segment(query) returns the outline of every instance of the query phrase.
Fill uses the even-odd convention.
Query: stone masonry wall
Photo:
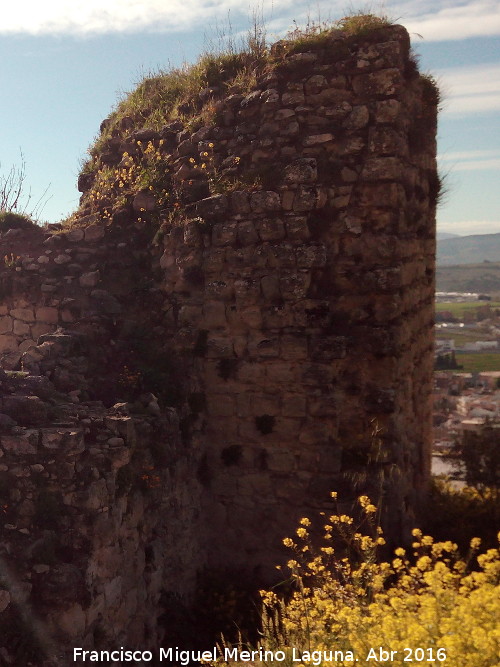
[[[153,320],[141,311],[154,312],[155,290],[137,271],[145,253],[141,229],[127,229],[127,243],[120,241],[123,232],[97,224],[65,233],[11,230],[2,236],[6,258],[0,277],[3,292],[0,343],[5,371],[0,371],[0,621],[2,632],[0,647],[5,664],[19,664],[19,632],[26,647],[23,664],[65,665],[70,663],[72,646],[106,648],[130,645],[154,649],[163,643],[165,626],[158,622],[167,599],[188,601],[205,560],[199,525],[200,485],[192,471],[198,467],[197,453],[184,447],[179,424],[183,411],[161,405],[151,392],[136,390],[137,374],[124,369],[123,332],[139,319],[152,336]]]
[[[223,124],[180,142],[174,155],[177,174],[212,150],[219,164],[237,163],[240,170],[265,174],[264,189],[215,195],[192,205],[193,221],[167,229],[161,266],[165,269],[166,295],[176,315],[169,332],[185,355],[196,354],[192,377],[206,398],[206,425],[197,436],[206,446],[206,483],[211,516],[219,537],[210,554],[215,562],[225,562],[229,553],[234,564],[276,563],[278,538],[291,532],[299,516],[326,506],[330,490],[338,490],[345,501],[363,490],[381,503],[390,535],[399,540],[409,531],[429,476],[430,408],[428,397],[432,371],[432,350],[435,194],[437,182],[435,159],[435,107],[427,101],[426,83],[410,68],[408,35],[399,25],[385,29],[377,42],[361,43],[346,56],[331,59],[331,51],[295,54],[285,65],[263,78],[258,89],[244,98],[227,99],[222,112]]]
[[[281,540],[294,530],[298,517],[328,509],[329,492],[336,489],[347,509],[354,497],[365,492],[380,504],[388,534],[398,541],[407,535],[426,489],[430,464],[430,410],[436,201],[439,187],[435,161],[436,101],[432,83],[417,73],[402,26],[388,26],[350,40],[339,30],[322,47],[278,58],[284,44],[273,46],[275,62],[248,95],[233,95],[216,101],[216,122],[193,131],[178,119],[159,131],[147,128],[113,140],[105,164],[119,165],[123,159],[140,161],[148,146],[162,154],[180,202],[164,210],[149,191],[139,192],[130,206],[103,218],[86,208],[92,178],[80,177],[83,213],[73,230],[8,231],[0,240],[5,261],[0,273],[0,348],[4,369],[0,421],[0,478],[4,512],[0,617],[27,603],[46,621],[56,646],[97,646],[100,637],[118,645],[162,642],[160,593],[191,595],[201,569],[247,571],[255,582],[270,578],[281,557]],[[154,219],[163,223],[153,241]]]

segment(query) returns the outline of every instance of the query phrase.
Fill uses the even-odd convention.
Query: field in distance
[[[475,372],[500,371],[500,353],[481,352],[479,353],[464,353],[456,352],[456,362],[459,365],[464,367],[455,371],[456,372]]]
[[[498,308],[500,311],[500,301],[482,301],[474,300],[476,301],[452,302],[440,302],[435,304],[436,312],[449,312],[458,319],[464,318],[464,313],[478,311],[488,312],[491,308],[494,312]]]

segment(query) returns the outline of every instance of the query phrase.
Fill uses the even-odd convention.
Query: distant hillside
[[[436,272],[436,287],[437,291],[456,291],[490,293],[495,292],[500,292],[500,261],[496,262],[483,262],[474,264],[447,266],[438,265]],[[500,233],[495,235],[485,235],[492,237],[500,237]]]
[[[485,261],[496,262],[500,261],[500,233],[494,234],[482,234],[448,238],[438,238],[437,247],[437,262],[438,266],[465,264],[473,264]]]
[[[458,238],[460,235],[452,233],[444,232],[437,232],[436,236],[438,240],[441,240],[453,238]]]

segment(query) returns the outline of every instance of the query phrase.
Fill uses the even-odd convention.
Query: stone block
[[[335,433],[335,427],[333,421],[330,419],[314,419],[304,423],[300,430],[298,440],[303,445],[309,445],[328,444]]]
[[[99,270],[96,271],[88,272],[81,275],[79,279],[80,286],[85,287],[96,287],[100,280],[100,274]]]
[[[51,307],[37,307],[35,310],[35,317],[37,322],[43,322],[49,324],[56,324],[59,319],[59,312],[57,308]]]
[[[296,467],[295,455],[285,449],[274,448],[271,450],[267,450],[267,456],[266,460],[268,469],[273,471],[287,473],[291,473]]]
[[[31,438],[24,435],[0,435],[0,444],[3,450],[16,456],[25,455],[33,455],[37,453],[37,439]]]
[[[302,140],[302,143],[304,147],[314,146],[323,144],[334,141],[334,135],[330,133],[323,133],[321,134],[305,136]]]
[[[311,336],[309,345],[310,349],[310,356],[312,360],[322,362],[345,358],[347,351],[347,337],[343,336]]]
[[[408,145],[403,136],[395,129],[391,127],[376,127],[370,129],[368,144],[369,151],[380,156],[407,156],[408,152]]]
[[[304,92],[298,90],[296,91],[291,91],[283,93],[281,99],[282,104],[287,107],[290,106],[296,107],[305,103],[305,97]]]
[[[308,94],[306,97],[306,104],[315,107],[330,107],[334,105],[339,105],[351,101],[353,96],[351,91],[340,88],[331,87],[323,90],[316,94]]]
[[[238,224],[237,229],[237,239],[240,244],[244,246],[256,244],[259,240],[259,237],[252,221],[243,221]]]
[[[207,349],[206,354],[207,358],[234,358],[234,351],[232,339],[228,337],[218,336],[209,336],[207,342]]]
[[[182,326],[191,324],[195,326],[198,326],[202,319],[202,307],[198,306],[184,305],[179,309],[178,318],[178,323]]]
[[[196,214],[203,218],[211,218],[222,214],[226,212],[228,208],[228,200],[226,195],[220,194],[198,201],[195,206]]]
[[[328,82],[325,76],[317,74],[314,74],[307,79],[305,83],[305,90],[306,94],[317,94],[323,89],[328,88]]]
[[[9,333],[13,331],[13,318],[8,315],[3,315],[5,316],[0,316],[0,335],[2,334]]]
[[[295,194],[293,205],[293,211],[298,212],[313,211],[318,205],[318,191],[316,188],[302,185],[300,185]]]
[[[352,85],[355,93],[361,96],[369,98],[371,97],[394,96],[400,91],[403,84],[403,77],[400,68],[389,68],[380,71],[358,75],[353,77]]]
[[[375,109],[375,120],[379,123],[390,123],[395,121],[401,114],[401,102],[395,99],[389,99],[387,100],[383,100],[376,102]]]
[[[214,394],[208,393],[206,399],[206,411],[209,416],[218,417],[229,417],[235,414],[235,401],[234,397],[226,394]]]
[[[283,395],[282,408],[282,415],[285,417],[302,417],[306,415],[306,397],[302,394],[287,393]]]
[[[335,369],[331,364],[321,363],[306,363],[301,366],[301,380],[303,385],[308,386],[326,386],[331,384],[335,379]]]
[[[238,379],[243,383],[257,383],[259,384],[264,380],[266,367],[262,364],[258,362],[253,362],[255,363],[245,361],[239,366],[238,371]]]
[[[0,613],[6,610],[9,605],[11,601],[11,597],[9,591],[7,590],[2,589],[1,591],[0,589]]]
[[[154,193],[149,191],[141,191],[135,195],[132,203],[133,209],[136,213],[147,212],[152,212],[158,209],[158,205],[156,197]],[[86,230],[86,240],[98,240],[94,238],[88,238],[87,233],[88,230]],[[98,238],[102,238],[99,235]]]
[[[256,223],[256,229],[262,241],[277,241],[285,239],[285,230],[283,220],[276,218],[267,218]]]
[[[280,282],[278,276],[272,275],[266,275],[261,280],[261,284],[262,294],[264,298],[267,302],[272,302],[277,301],[281,299]]]
[[[41,336],[48,333],[52,333],[58,326],[54,324],[43,323],[37,322],[31,326],[31,335],[34,340],[37,340]]]
[[[14,320],[13,327],[13,333],[16,335],[22,336],[29,335],[30,333],[30,325],[25,322],[23,322],[19,320]]]
[[[55,623],[59,631],[69,638],[75,638],[83,636],[86,628],[86,614],[79,603],[75,603],[68,608],[56,615]]]
[[[369,111],[367,106],[363,105],[354,106],[352,110],[343,122],[343,127],[348,130],[351,131],[359,130],[367,125],[369,121]]]
[[[214,272],[218,271],[223,268],[226,260],[226,249],[222,247],[212,247],[205,250],[203,257],[203,266],[207,272]]]
[[[286,335],[281,338],[281,355],[284,360],[301,360],[307,358],[308,350],[307,339],[304,334],[299,334],[295,335]]]
[[[251,413],[255,416],[267,415],[274,416],[280,414],[281,408],[281,400],[280,396],[275,394],[272,395],[268,394],[256,393],[252,395],[251,404]]]
[[[281,205],[284,211],[291,211],[293,208],[293,203],[295,196],[295,190],[283,190],[281,194]]]
[[[26,322],[35,322],[35,316],[34,312],[32,308],[15,308],[10,311],[10,316],[16,319]]]
[[[272,485],[270,477],[268,473],[258,473],[250,475],[246,475],[238,480],[238,493],[244,496],[248,495],[252,497],[259,497],[272,495]]]
[[[76,228],[66,233],[65,237],[67,241],[74,242],[79,242],[83,240],[84,239],[85,231],[83,228]]]
[[[404,193],[401,193],[397,183],[388,182],[382,183],[366,183],[360,184],[357,190],[358,202],[360,206],[369,208],[378,207],[388,207],[397,208],[401,206],[403,201]]]
[[[61,253],[54,258],[54,263],[58,265],[62,265],[70,263],[72,259],[70,255],[63,253]]]
[[[279,338],[273,336],[267,337],[264,335],[255,335],[250,338],[249,343],[249,352],[252,357],[263,358],[275,358],[279,356],[280,349],[279,348]]]
[[[317,167],[317,160],[314,158],[300,158],[289,164],[285,169],[285,174],[284,181],[288,184],[312,184],[316,182],[318,174]]]
[[[256,305],[252,305],[241,309],[240,314],[241,320],[251,328],[258,329],[262,326],[262,315],[261,308]]]
[[[212,242],[214,246],[218,246],[235,245],[237,238],[238,226],[236,222],[227,222],[215,224],[213,227],[212,234]]]
[[[250,203],[252,211],[258,213],[280,210],[281,206],[280,197],[278,193],[273,191],[258,191],[250,194]]]
[[[280,278],[280,288],[283,298],[292,300],[296,300],[306,298],[311,282],[311,276],[309,272],[303,273],[304,272],[282,276]]]
[[[250,212],[251,210],[248,193],[245,191],[233,191],[230,195],[230,203],[231,211],[236,214],[245,214]]]
[[[304,245],[297,247],[296,252],[297,264],[298,268],[321,268],[326,266],[327,258],[326,249],[324,245]]]
[[[261,291],[260,281],[253,278],[245,278],[234,281],[234,293],[237,298],[246,301],[252,301],[260,297]]]
[[[219,301],[209,301],[204,304],[203,309],[203,326],[208,329],[224,327],[227,325],[225,304]]]
[[[0,352],[1,354],[13,352],[17,351],[19,343],[16,337],[12,335],[6,334],[2,334],[4,335],[0,335]]]
[[[212,280],[205,283],[205,292],[208,299],[232,300],[235,290],[235,288],[232,280],[226,279],[228,280]]]

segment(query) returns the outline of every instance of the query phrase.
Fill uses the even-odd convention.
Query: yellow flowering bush
[[[353,665],[356,660],[364,665],[404,666],[410,664],[445,664],[451,667],[498,667],[500,642],[500,553],[498,547],[479,554],[481,541],[477,538],[472,540],[467,558],[461,558],[456,544],[450,541],[436,542],[416,528],[413,532],[413,542],[410,549],[397,548],[391,560],[380,559],[378,552],[384,543],[383,534],[375,519],[377,510],[367,497],[360,497],[361,517],[356,520],[339,512],[328,517],[324,527],[322,547],[313,547],[309,532],[310,519],[302,519],[294,539],[286,538],[283,543],[294,552],[288,564],[294,591],[287,601],[280,600],[274,591],[261,591],[265,610],[262,649],[283,649],[292,664],[298,664],[296,655],[303,656],[302,665],[312,664],[311,652],[316,651],[314,665]]]

